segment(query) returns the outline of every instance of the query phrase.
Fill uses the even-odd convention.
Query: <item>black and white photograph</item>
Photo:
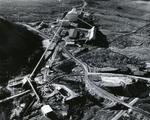
[[[150,0],[0,0],[0,120],[150,120]]]

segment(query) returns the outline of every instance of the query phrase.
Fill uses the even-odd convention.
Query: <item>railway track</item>
[[[97,99],[102,98],[109,99],[107,100],[113,101],[122,105],[138,113],[139,113],[148,118],[150,118],[150,113],[139,108],[133,106],[132,102],[130,103],[126,103],[123,101],[117,98],[117,97],[103,89],[94,84],[95,83],[90,80],[89,80],[88,76],[91,75],[98,75],[96,74],[103,75],[109,75],[111,74],[103,73],[93,73],[89,72],[87,65],[72,55],[63,45],[64,44],[56,44],[55,38],[57,37],[57,33],[60,31],[61,27],[62,29],[61,24],[58,29],[55,33],[55,34],[50,42],[48,47],[47,47],[45,51],[41,57],[41,58],[35,67],[32,73],[29,75],[27,75],[31,78],[35,72],[37,68],[41,62],[43,58],[44,58],[46,53],[47,53],[50,48],[52,44],[55,44],[53,49],[55,51],[51,52],[52,58],[51,56],[52,60],[50,61],[50,65],[52,65],[52,64],[55,59],[58,49],[59,48],[61,48],[63,51],[65,53],[72,59],[80,66],[81,66],[84,72],[84,81],[86,89],[90,94],[97,98]],[[18,94],[7,98],[2,100],[0,100],[0,103],[7,102],[5,101],[11,100],[15,98],[29,93],[33,91],[30,90],[29,90],[22,92]],[[27,25],[23,25],[25,26],[31,30],[38,33],[41,36],[45,39],[50,39],[49,36],[48,36],[37,30]],[[126,111],[121,111],[111,120],[116,120],[120,118]],[[146,78],[133,76],[126,76],[128,77],[132,77],[140,79],[144,79],[150,82],[150,78]],[[135,104],[138,99],[136,98],[133,101]],[[22,78],[18,78],[18,82],[19,81],[23,78],[21,77]],[[84,5],[85,6],[86,6],[85,2]],[[79,21],[83,21],[83,22],[85,21],[81,20]],[[111,75],[115,75],[117,74],[113,74]],[[56,49],[56,52],[55,50]]]
[[[129,103],[129,104],[122,101],[112,94],[106,91],[101,88],[97,87],[93,82],[89,80],[88,75],[98,75],[96,74],[102,75],[106,75],[108,74],[106,73],[93,73],[89,72],[87,65],[79,60],[75,57],[61,44],[62,45],[55,45],[58,47],[56,47],[57,49],[60,48],[72,59],[80,66],[81,66],[84,72],[84,78],[85,86],[88,92],[92,95],[98,99],[101,98],[109,99],[110,101],[114,101],[125,106],[129,109],[132,109],[134,111],[144,115],[146,117],[150,118],[150,113],[142,110],[142,109],[137,108],[132,106],[133,105]],[[9,100],[14,99],[14,98],[19,97],[25,94],[27,94],[31,92],[31,90],[27,90],[27,91],[22,92],[18,94],[5,99],[0,101],[0,103],[5,102]],[[120,114],[115,116],[116,117],[121,117],[124,113],[126,111],[121,111],[117,114]],[[53,62],[57,53],[57,51],[53,52],[55,53],[53,57],[52,56],[52,60]],[[45,35],[45,39],[49,39],[49,37]],[[50,41],[50,45],[54,42],[57,42],[55,41]],[[44,55],[48,50],[47,48],[45,53],[44,51]],[[149,81],[149,78],[147,78],[145,79]],[[138,77],[136,78],[141,78],[142,80],[142,77]],[[35,71],[35,68],[33,72],[32,75]],[[45,56],[42,56],[42,60],[43,58]],[[109,76],[111,74],[109,73],[108,73]],[[50,47],[51,46],[48,46],[49,49]],[[113,74],[111,75],[115,75],[117,74]],[[34,30],[34,29],[35,28],[31,29]],[[39,31],[38,31],[39,33],[41,32]],[[21,80],[21,78],[18,79]],[[38,67],[37,65],[36,68]],[[131,77],[130,75],[129,77]],[[53,56],[53,53],[52,54]],[[39,66],[39,63],[38,64]]]
[[[85,64],[76,58],[68,51],[63,47],[62,46],[63,51],[67,53],[69,56],[70,57],[83,68],[84,72],[84,80],[86,89],[95,97],[97,98],[101,98],[101,97],[106,99],[110,99],[108,100],[116,102],[122,105],[128,107],[126,108],[131,109],[136,112],[144,115],[145,117],[150,118],[150,113],[139,108],[135,107],[134,107],[130,104],[126,103],[123,101],[122,101],[112,94],[101,88],[96,85],[91,81],[89,80],[88,76],[89,74],[88,69]]]
[[[84,74],[84,80],[86,88],[89,92],[91,94],[98,99],[102,97],[106,99],[109,99],[110,101],[114,101],[125,106],[130,109],[131,109],[136,112],[140,113],[149,118],[150,118],[150,113],[142,110],[143,109],[141,109],[134,107],[130,104],[124,102],[119,99],[113,95],[106,91],[96,86],[93,82],[89,80],[88,75],[95,74],[95,75],[98,74],[106,74],[104,73],[92,73],[88,71],[87,65],[84,65],[86,64],[82,62],[72,55],[64,46],[60,45],[58,45],[63,51],[64,52],[71,58],[80,66],[83,68]],[[48,39],[49,38],[47,35],[45,39]],[[124,114],[120,114],[120,118],[121,116],[122,115]],[[149,80],[149,78],[146,79]]]

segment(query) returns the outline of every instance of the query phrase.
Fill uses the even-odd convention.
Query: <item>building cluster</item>
[[[65,41],[66,45],[81,45],[87,43],[89,41],[95,40],[96,38],[96,28],[92,23],[92,15],[83,11],[77,11],[76,7],[75,9],[74,7],[72,10],[67,13],[64,13],[64,15],[62,19],[61,20],[57,20],[58,22],[58,23],[62,24],[62,30],[61,30],[59,35],[61,36],[64,41]]]

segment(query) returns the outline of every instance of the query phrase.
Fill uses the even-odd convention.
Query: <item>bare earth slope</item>
[[[116,52],[126,55],[130,57],[136,56],[144,61],[149,61],[150,59],[149,52],[149,43],[150,45],[149,37],[150,23],[149,25],[150,13],[150,1],[130,0],[106,0],[108,1],[103,0],[103,1],[96,0],[91,4],[90,10],[94,13],[96,21],[100,28],[107,37],[110,44],[110,49]]]

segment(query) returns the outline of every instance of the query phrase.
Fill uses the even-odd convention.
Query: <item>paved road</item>
[[[67,53],[69,57],[70,57],[83,68],[84,72],[84,79],[85,85],[88,91],[94,95],[95,96],[96,96],[108,99],[111,101],[114,101],[127,107],[128,108],[133,110],[134,111],[142,114],[146,117],[150,118],[150,113],[141,109],[134,107],[131,105],[122,101],[112,94],[104,90],[96,85],[91,81],[89,80],[88,76],[89,74],[87,66],[82,62],[76,58],[67,50],[63,47],[61,47],[65,53]]]

